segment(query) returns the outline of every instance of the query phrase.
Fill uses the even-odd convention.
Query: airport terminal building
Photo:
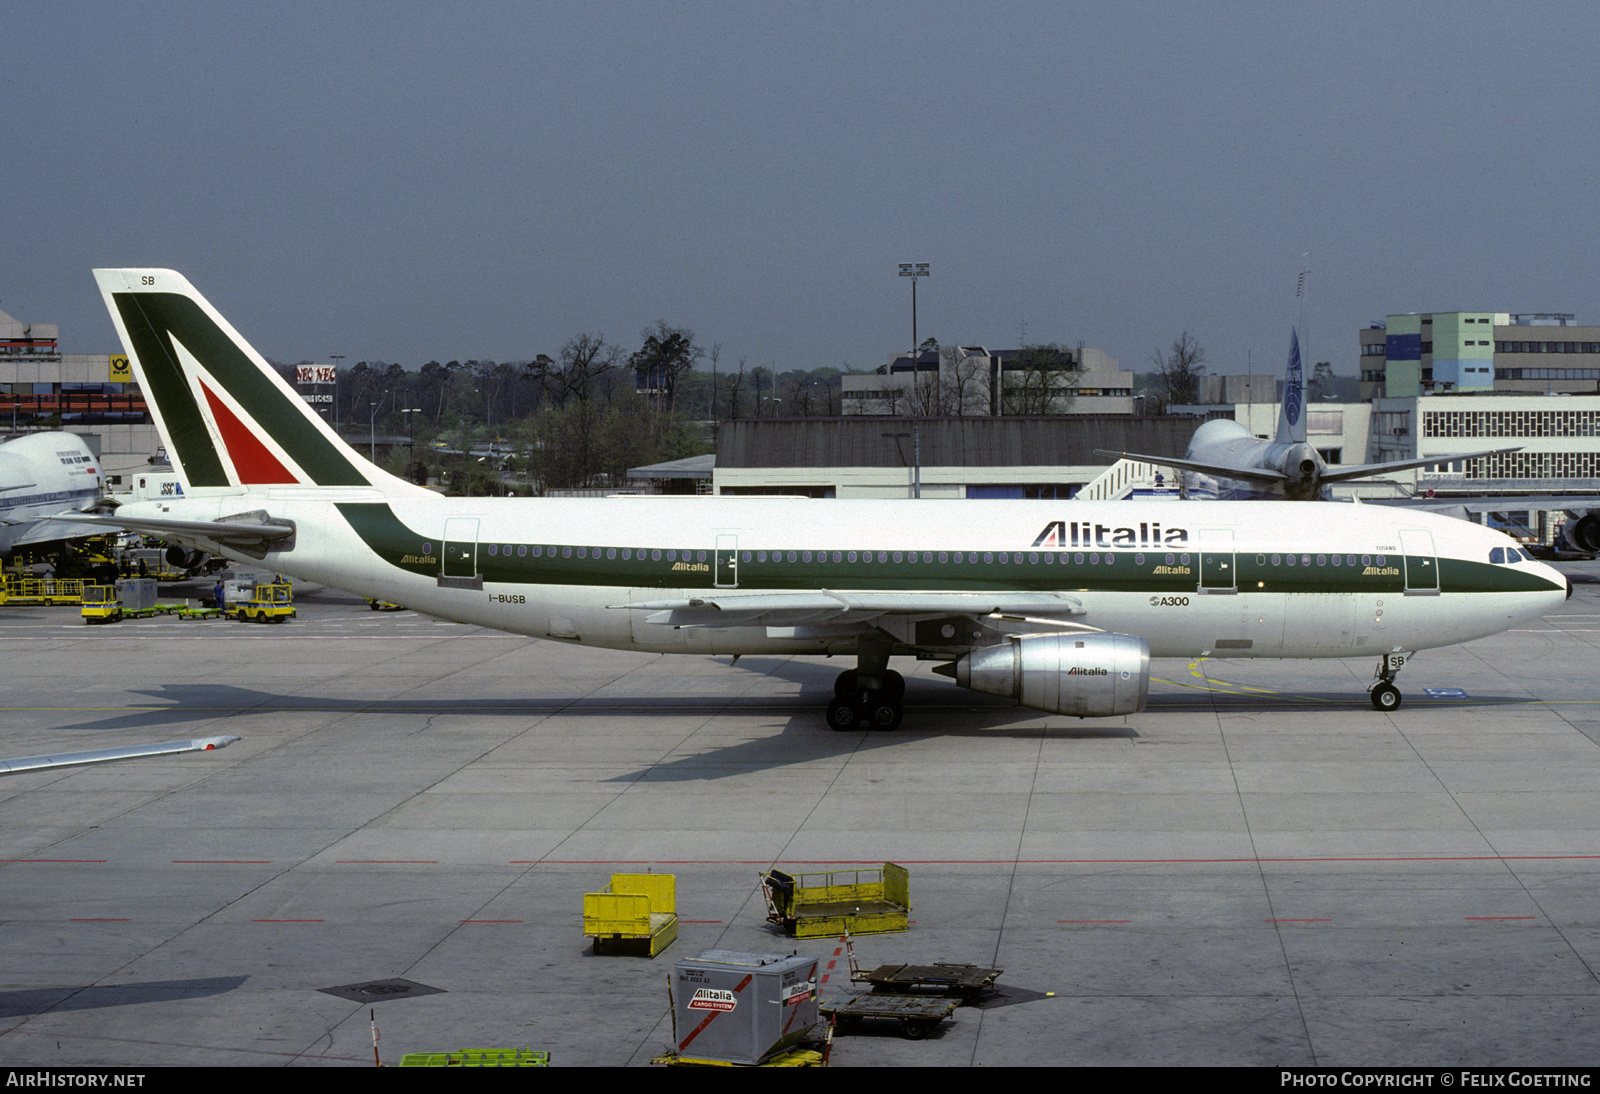
[[[61,354],[56,324],[24,323],[0,311],[0,429],[10,437],[46,429],[58,429],[79,434],[100,460],[107,482],[115,486],[119,475],[124,486],[133,472],[149,470],[161,443],[125,356],[118,354]]]
[[[1105,473],[1112,461],[1094,450],[1136,451],[1158,456],[1181,457],[1201,419],[1175,416],[1071,415],[1049,416],[904,418],[861,416],[831,418],[737,420],[720,426],[712,488],[718,495],[800,495],[822,498],[1066,498]]]
[[[1359,332],[1362,398],[1400,398],[1450,393],[1600,394],[1600,327],[1576,325],[1574,315],[1567,313],[1448,312],[1395,314]]]

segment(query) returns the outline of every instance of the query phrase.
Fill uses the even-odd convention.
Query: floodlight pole
[[[914,374],[919,344],[917,338],[917,304],[916,299],[917,279],[930,275],[929,263],[900,263],[898,266],[899,276],[911,278],[912,294],[912,365]]]

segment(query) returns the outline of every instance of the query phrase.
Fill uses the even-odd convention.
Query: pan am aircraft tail
[[[1440,457],[1351,465],[1329,465],[1308,441],[1303,370],[1297,332],[1293,330],[1276,436],[1270,441],[1257,438],[1240,422],[1222,419],[1206,422],[1194,432],[1183,459],[1098,450],[1099,455],[1138,460],[1173,467],[1200,477],[1194,494],[1226,500],[1272,499],[1325,500],[1331,485],[1441,463]],[[1451,455],[1452,460],[1470,459],[1518,450],[1514,447]]]
[[[834,729],[895,728],[903,718],[904,679],[888,665],[895,655],[931,660],[959,685],[1051,712],[1083,717],[1132,714],[1145,707],[1152,657],[1377,657],[1373,705],[1391,711],[1401,701],[1392,679],[1411,652],[1488,635],[1536,617],[1570,592],[1560,573],[1524,557],[1500,534],[1447,518],[1366,507],[1151,504],[1014,501],[819,501],[773,498],[518,499],[441,497],[380,471],[342,443],[186,280],[167,269],[96,270],[103,295],[185,484],[184,497],[125,504],[107,521],[445,618],[568,643],[662,653],[855,655],[856,666],[839,674],[826,717]]]

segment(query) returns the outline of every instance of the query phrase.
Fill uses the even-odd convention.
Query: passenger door
[[[1402,530],[1400,534],[1402,550],[1406,595],[1437,595],[1440,591],[1437,559],[1431,533],[1425,530]]]

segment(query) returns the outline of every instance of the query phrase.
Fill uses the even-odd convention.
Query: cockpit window
[[[1491,550],[1489,560],[1493,564],[1503,564],[1505,561],[1505,549],[1497,547]]]

